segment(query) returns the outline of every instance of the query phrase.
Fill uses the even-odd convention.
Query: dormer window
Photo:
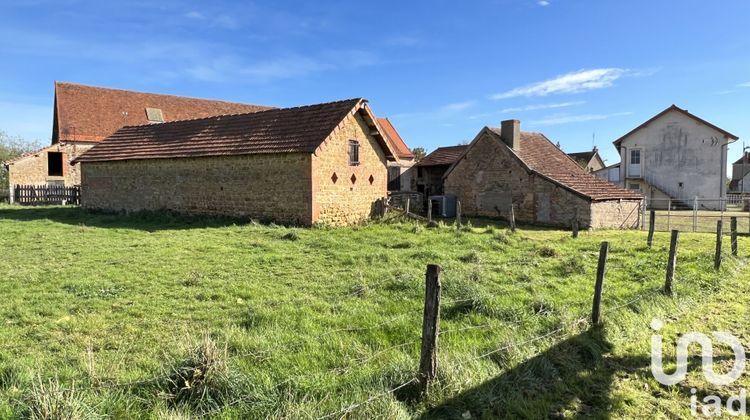
[[[162,110],[157,108],[145,108],[147,118],[150,124],[151,123],[163,123],[164,121],[163,117]]]
[[[359,149],[360,145],[358,141],[354,140],[349,140],[349,166],[357,166],[360,164],[359,157]]]

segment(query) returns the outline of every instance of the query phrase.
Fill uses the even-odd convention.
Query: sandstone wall
[[[385,154],[377,141],[369,134],[370,130],[359,114],[354,114],[346,117],[339,126],[319,149],[312,158],[313,189],[313,222],[334,225],[345,225],[359,222],[371,218],[376,200],[387,196],[387,165]],[[349,140],[359,141],[359,165],[349,166]]]
[[[10,186],[17,185],[34,185],[61,184],[68,186],[80,185],[81,181],[80,168],[69,164],[71,160],[93,147],[94,143],[64,143],[54,145],[18,160],[9,165],[8,174]],[[63,153],[63,176],[48,176],[48,152]]]
[[[86,208],[132,211],[166,209],[185,213],[225,215],[273,219],[281,222],[311,224],[311,155],[298,153],[257,155],[138,160],[82,163],[82,206]]]

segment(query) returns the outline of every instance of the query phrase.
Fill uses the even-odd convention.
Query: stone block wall
[[[331,225],[347,225],[365,220],[373,216],[375,201],[387,195],[387,163],[385,154],[376,139],[369,134],[370,130],[360,115],[356,113],[348,115],[312,157],[313,191],[313,222]],[[359,165],[349,166],[349,140],[359,141]]]
[[[609,200],[607,201],[601,201],[592,203],[591,208],[592,208],[591,225],[592,228],[618,228],[622,229],[639,228],[641,221],[641,200]]]
[[[260,154],[256,155],[137,160],[82,163],[82,207],[90,209],[102,209],[130,211],[166,209],[185,213],[267,218],[283,222],[310,225],[312,221],[311,214],[311,155],[302,153],[284,154]]]
[[[455,194],[461,202],[463,214],[470,215],[507,218],[510,211],[510,203],[513,202],[516,222],[569,228],[576,217],[581,228],[630,228],[637,227],[640,219],[640,200],[614,200],[594,202],[558,185],[544,177],[528,171],[511,153],[505,145],[501,144],[491,136],[485,135],[478,139],[466,156],[445,179],[445,192]]]
[[[514,207],[516,222],[550,226],[569,227],[576,216],[582,229],[591,225],[591,208],[590,201],[540,176],[528,171],[511,153],[507,147],[488,135],[481,136],[465,157],[445,179],[445,193],[455,194],[461,202],[463,214],[468,215],[508,218],[512,201]]]
[[[49,183],[61,183],[67,186],[80,185],[81,181],[80,170],[78,166],[70,165],[70,161],[83,153],[93,147],[94,143],[77,143],[68,142],[53,145],[11,163],[8,169],[9,185],[46,185]],[[63,176],[48,176],[48,152],[63,153]]]

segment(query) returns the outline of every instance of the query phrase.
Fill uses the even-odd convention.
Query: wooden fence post
[[[406,200],[405,210],[405,214],[408,215],[410,211],[410,199],[408,196]]]
[[[510,206],[509,219],[510,228],[512,232],[516,232],[516,226],[515,219],[514,206],[512,202],[511,202]]]
[[[733,257],[738,255],[738,242],[737,221],[737,217],[732,216],[730,220],[731,236],[731,249]]]
[[[650,210],[649,217],[650,215],[649,225],[649,229],[647,243],[647,245],[650,249],[652,246],[655,227],[655,210]]]
[[[461,202],[458,200],[457,199],[456,206],[456,221],[459,226],[462,224],[461,215]]]
[[[716,248],[714,262],[714,267],[717,271],[720,268],[722,260],[722,241],[723,237],[722,220],[717,221],[716,236]]]
[[[599,257],[593,302],[592,313],[592,324],[597,325],[601,324],[601,303],[602,299],[603,283],[606,271],[606,265],[609,245],[606,241],[601,243]]]
[[[432,211],[433,207],[432,200],[431,201],[428,197],[427,213],[428,213],[427,217],[428,219],[428,223],[431,223],[432,221]]]
[[[679,230],[671,230],[671,236],[669,253],[664,292],[669,295],[673,295],[673,284],[676,267],[677,251],[678,242],[679,238]]]
[[[579,234],[579,226],[577,217],[574,217],[573,221],[572,222],[572,236],[573,238],[577,238]]]
[[[422,335],[421,354],[419,372],[421,385],[426,388],[436,375],[437,365],[437,343],[439,332],[440,310],[441,268],[439,265],[431,264],[427,266],[426,277],[425,302],[424,309]]]

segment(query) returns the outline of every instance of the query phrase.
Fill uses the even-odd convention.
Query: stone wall
[[[641,223],[641,200],[610,200],[608,201],[593,202],[591,206],[592,211],[591,224],[591,228],[616,228],[623,229],[638,228]]]
[[[633,205],[638,206],[639,201],[610,201],[593,203],[589,200],[562,187],[541,176],[531,173],[514,157],[506,146],[500,143],[494,138],[485,134],[477,140],[464,159],[459,162],[445,180],[445,192],[455,194],[462,204],[462,212],[467,215],[508,218],[512,201],[516,222],[523,223],[569,228],[577,216],[580,228],[625,227],[637,226],[639,216],[637,209],[634,214],[635,221],[631,220],[630,216]]]
[[[369,134],[369,128],[358,113],[346,117],[339,126],[316,152],[312,158],[313,188],[313,222],[334,225],[343,225],[355,223],[368,219],[373,215],[375,201],[387,195],[387,163],[385,154],[376,139]],[[349,140],[359,141],[359,165],[349,166]]]
[[[288,223],[311,224],[311,180],[310,176],[311,154],[279,154],[165,159],[154,159],[82,163],[82,206],[89,209],[102,209],[131,211],[168,209],[174,211],[197,214],[216,214],[245,217],[266,218]]]
[[[71,160],[93,147],[94,143],[78,143],[66,142],[68,143],[56,144],[11,163],[8,168],[9,185],[42,185],[55,184],[69,186],[80,185],[81,181],[80,166],[69,165]],[[48,176],[48,152],[63,153],[63,176]]]

